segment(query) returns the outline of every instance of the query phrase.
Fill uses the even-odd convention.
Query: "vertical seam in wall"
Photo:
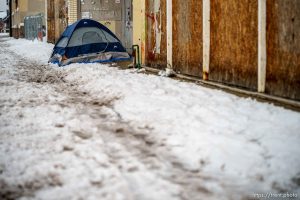
[[[209,73],[210,55],[210,0],[203,0],[203,9],[202,13],[203,17],[203,22],[202,27],[203,25],[203,31],[202,35],[203,41],[203,78],[204,80],[208,80],[209,78]]]
[[[43,20],[45,20],[46,34],[46,41],[48,41],[48,12],[47,7],[48,9],[47,0],[45,0],[45,19]]]
[[[173,33],[172,24],[172,0],[167,0],[167,7],[166,5],[167,11],[167,68],[173,69],[173,57],[172,53],[173,48],[172,39],[172,31]]]
[[[258,88],[257,86],[258,92],[264,93],[265,92],[266,78],[266,65],[267,61],[266,48],[266,0],[258,0]]]

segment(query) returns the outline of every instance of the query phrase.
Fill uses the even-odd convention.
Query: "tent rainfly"
[[[88,19],[82,19],[67,27],[55,45],[49,62],[58,64],[61,66],[67,65],[73,63],[86,63],[101,62],[99,63],[114,62],[127,60],[131,60],[130,55],[126,51],[121,42],[108,28],[96,21]]]

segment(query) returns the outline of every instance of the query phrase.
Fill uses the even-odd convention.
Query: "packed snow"
[[[173,199],[254,199],[260,194],[292,194],[300,196],[300,113],[267,103],[258,102],[254,99],[236,96],[220,90],[207,88],[196,84],[143,73],[133,69],[123,70],[103,64],[72,64],[63,68],[47,63],[54,45],[31,40],[0,38],[0,104],[0,189],[0,197],[10,199],[132,199],[140,200]]]

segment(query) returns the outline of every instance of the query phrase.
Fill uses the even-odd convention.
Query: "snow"
[[[7,11],[0,11],[0,19],[4,19],[7,15]]]
[[[47,64],[53,45],[36,41],[1,39],[6,51],[0,50],[1,57],[0,74],[0,112],[0,184],[6,193],[13,191],[22,199],[84,199],[241,199],[256,193],[275,192],[273,193],[292,192],[300,195],[299,181],[300,177],[300,113],[249,98],[239,97],[219,90],[207,88],[195,84],[163,77],[141,73],[135,70],[124,70],[100,64],[74,64],[61,68],[51,64]]]
[[[30,41],[23,39],[17,39],[13,40],[10,40],[6,42],[11,46],[8,49],[16,53],[24,58],[30,59],[36,61],[37,61],[43,64],[47,64],[53,48],[53,45],[49,43],[45,43],[41,42],[36,39],[32,41]]]
[[[10,36],[9,35],[9,33],[0,33],[0,37]]]

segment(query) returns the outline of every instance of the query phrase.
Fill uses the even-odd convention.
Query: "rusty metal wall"
[[[210,67],[209,80],[215,81],[232,85],[243,87],[250,89],[256,90],[257,86],[257,82],[258,36],[258,0],[245,0],[241,1],[233,0],[211,0],[211,42]]]
[[[173,64],[174,70],[178,73],[200,77],[202,77],[202,13],[202,1],[196,0],[188,0],[184,1],[178,0],[174,0],[173,3]]]
[[[146,19],[146,33],[145,62],[147,66],[156,68],[160,69],[164,69],[167,65],[167,46],[166,37],[167,39],[166,30],[166,0],[146,0],[146,13],[145,11]]]
[[[300,100],[300,0],[267,0],[267,55],[266,92],[270,94],[288,98]]]

